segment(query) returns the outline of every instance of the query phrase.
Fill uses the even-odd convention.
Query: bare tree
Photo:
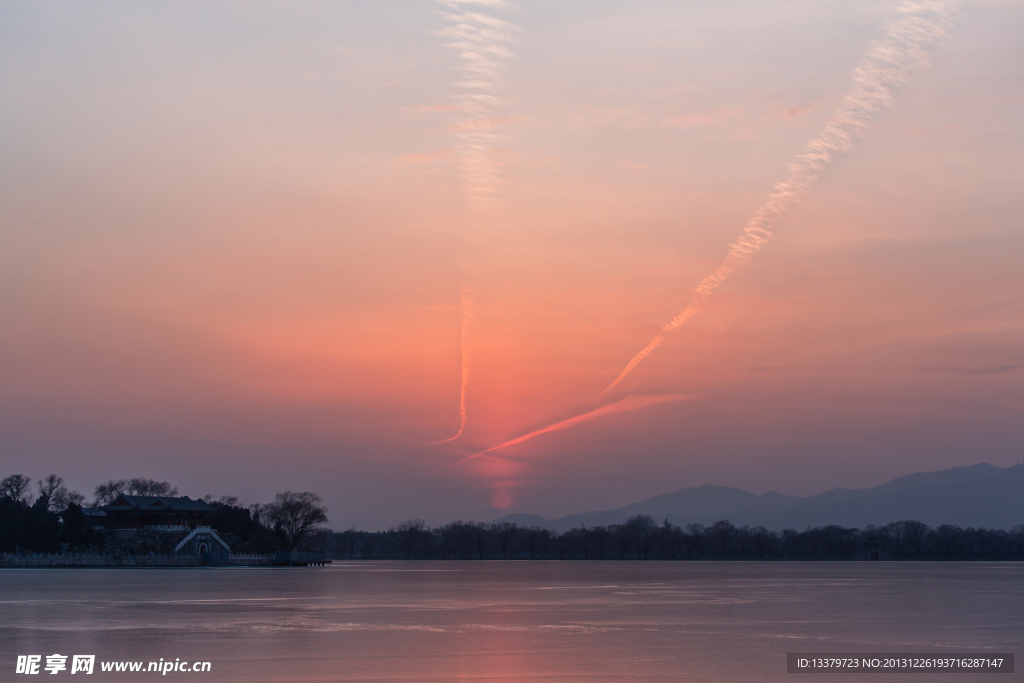
[[[608,527],[610,532],[614,538],[620,559],[625,559],[629,557],[633,543],[634,533],[634,529],[630,525],[620,524],[615,524]]]
[[[537,527],[531,527],[526,532],[524,545],[530,559],[535,559],[546,552],[551,538],[551,531]]]
[[[704,525],[697,523],[691,523],[686,526],[686,534],[684,540],[687,547],[688,555],[690,559],[698,559],[702,556],[705,533],[705,529]]]
[[[663,522],[661,528],[657,530],[656,537],[661,550],[661,559],[681,559],[683,555],[684,539],[684,534],[683,530],[673,524],[666,518]]]
[[[55,474],[50,474],[46,478],[38,480],[37,484],[40,494],[50,499],[62,489],[66,490],[63,478]]]
[[[573,528],[560,535],[556,542],[556,547],[560,548],[560,554],[573,558],[582,559],[588,559],[589,555],[589,533],[582,523],[580,528]]]
[[[402,521],[394,531],[397,537],[399,543],[403,550],[407,559],[411,559],[417,540],[426,527],[426,523],[420,519]]]
[[[780,543],[783,556],[794,558],[799,558],[800,554],[799,532],[794,529],[784,529],[780,537]]]
[[[1009,541],[1017,556],[1024,556],[1024,525],[1014,525],[1009,532]]]
[[[38,480],[37,485],[41,496],[47,499],[49,509],[53,511],[59,511],[67,509],[70,503],[80,504],[85,498],[82,494],[75,492],[69,492],[62,478],[55,474],[51,474],[44,479]]]
[[[127,483],[127,491],[130,495],[158,497],[167,496],[175,496],[179,493],[177,487],[173,487],[169,482],[143,478],[132,478]]]
[[[447,524],[440,529],[442,551],[446,557],[454,559],[465,559],[471,556],[473,551],[473,535],[470,527],[472,523],[467,523],[459,521]]]
[[[274,502],[269,504],[262,511],[275,529],[283,534],[287,550],[292,550],[308,537],[318,530],[319,525],[327,521],[326,509],[320,496],[311,492],[294,492],[288,491],[276,495]]]
[[[711,527],[710,532],[714,540],[714,547],[719,558],[725,558],[728,554],[730,543],[736,535],[737,531],[736,527],[727,520],[720,520]]]
[[[775,548],[777,544],[777,535],[762,526],[758,526],[748,532],[752,543],[754,554],[758,559],[762,559],[770,554]]]
[[[486,525],[478,522],[468,522],[467,526],[472,542],[473,547],[476,551],[479,559],[483,559],[489,554],[490,548],[490,534]]]
[[[636,546],[638,557],[646,559],[654,539],[654,534],[657,528],[657,524],[651,515],[641,514],[628,518],[625,526],[630,529],[632,538]]]
[[[356,530],[354,524],[352,528],[343,532],[336,534],[336,543],[347,551],[348,557],[351,559],[356,557],[356,550],[365,535],[364,532]]]
[[[595,546],[599,559],[603,560],[607,558],[612,536],[608,530],[604,527],[595,527],[593,531]]]
[[[223,495],[216,499],[212,494],[207,494],[201,499],[212,506],[234,507],[238,507],[239,499],[235,496]]]
[[[518,527],[515,523],[503,522],[504,523],[490,525],[490,532],[497,542],[502,554],[503,559],[508,559],[510,556],[511,544],[518,531]]]
[[[94,505],[98,507],[111,504],[121,495],[127,492],[128,488],[128,480],[123,479],[117,480],[110,480],[104,483],[97,485],[94,490]]]
[[[953,555],[959,544],[960,546],[963,535],[963,531],[958,525],[942,524],[935,530],[933,535],[941,557],[947,558]]]
[[[31,479],[25,475],[15,474],[7,477],[0,482],[0,497],[5,497],[16,501],[29,502],[30,494]]]
[[[267,512],[268,504],[253,503],[248,506],[249,511],[250,510],[253,521],[264,524],[266,527],[268,518]]]
[[[111,504],[121,495],[146,496],[156,497],[169,496],[174,496],[178,495],[178,489],[167,482],[144,478],[133,478],[131,479],[123,479],[111,480],[97,486],[94,491],[94,505],[98,506]]]

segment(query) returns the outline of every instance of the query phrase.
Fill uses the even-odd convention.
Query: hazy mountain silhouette
[[[1006,529],[1024,522],[1024,465],[1003,468],[982,464],[908,475],[868,489],[835,489],[810,497],[789,496],[773,492],[758,495],[736,488],[708,485],[683,489],[613,510],[580,513],[553,520],[530,514],[511,514],[494,521],[553,529],[562,532],[575,527],[605,526],[624,522],[629,516],[649,513],[659,522],[666,519],[680,527],[691,523],[710,524],[726,518],[738,526],[762,526],[774,530],[834,525],[862,528],[870,524],[883,525],[896,521],[912,519],[934,526],[942,524]]]

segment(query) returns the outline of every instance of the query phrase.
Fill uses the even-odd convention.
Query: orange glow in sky
[[[1024,446],[1024,207],[1018,197],[1024,170],[1021,7],[1014,3],[972,3],[938,22],[928,41],[900,43],[902,72],[869,72],[904,12],[897,1],[834,5],[753,4],[473,2],[326,3],[72,4],[55,7],[17,0],[0,8],[0,117],[0,456],[9,470],[39,477],[57,471],[79,490],[122,475],[166,478],[190,495],[226,494],[266,501],[278,490],[318,490],[328,502],[332,526],[382,528],[406,518],[490,520],[504,510],[554,516],[621,505],[679,488],[709,483],[803,495],[841,486],[872,486],[904,473],[978,463],[1015,464]],[[767,211],[771,219],[763,234],[748,229]]]

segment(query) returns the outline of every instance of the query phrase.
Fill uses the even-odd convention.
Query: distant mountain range
[[[535,526],[563,532],[572,528],[617,525],[636,514],[650,514],[659,522],[666,519],[679,526],[694,523],[709,525],[725,518],[737,526],[763,526],[771,530],[796,529],[829,525],[863,528],[870,524],[883,525],[896,521],[913,519],[935,526],[942,524],[1006,529],[1024,522],[1024,465],[1002,468],[983,463],[975,465],[907,475],[872,488],[862,489],[839,488],[809,497],[790,496],[772,492],[758,495],[736,488],[708,485],[682,489],[617,509],[576,514],[553,520],[530,514],[513,514],[499,518],[494,522],[513,522],[523,526]]]

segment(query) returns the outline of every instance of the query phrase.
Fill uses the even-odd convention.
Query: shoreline
[[[133,569],[234,568],[283,568],[299,566],[321,566],[334,563],[350,564],[373,563],[449,563],[470,564],[493,563],[619,563],[648,563],[683,564],[690,563],[792,563],[875,564],[936,563],[941,564],[988,563],[1015,564],[1023,561],[1012,559],[1001,560],[983,559],[886,559],[882,560],[805,558],[770,559],[736,558],[667,559],[661,558],[589,558],[507,558],[466,559],[444,558],[431,559],[377,558],[329,558],[320,563],[300,564],[284,564],[274,561],[274,556],[240,556],[204,562],[203,557],[189,556],[178,557],[168,556],[98,555],[6,555],[0,556],[0,569]]]

